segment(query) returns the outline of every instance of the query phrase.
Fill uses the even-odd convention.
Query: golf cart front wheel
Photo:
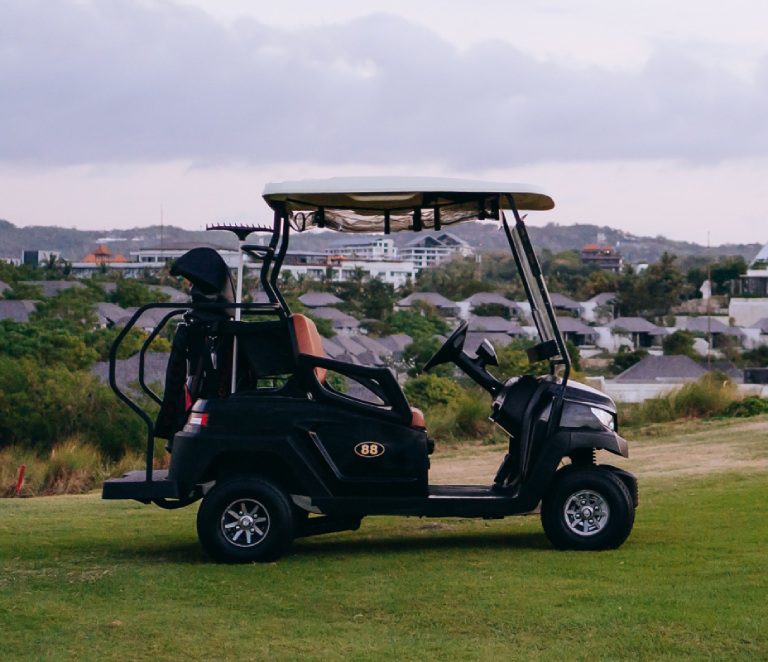
[[[608,470],[598,467],[590,467],[581,469],[567,469],[559,471],[542,503],[541,516],[544,531],[553,546],[559,549],[584,550],[600,550],[617,548],[627,539],[633,527],[635,512],[632,497],[623,482]]]
[[[237,477],[220,482],[205,496],[198,512],[197,521],[198,536],[204,549],[216,561],[230,563],[265,562],[275,560],[287,552],[294,538],[294,529],[292,504],[286,494],[270,481],[255,477]]]

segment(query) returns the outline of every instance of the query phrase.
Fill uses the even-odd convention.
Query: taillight
[[[191,412],[188,418],[187,424],[191,425],[204,427],[208,425],[209,413],[201,413]]]

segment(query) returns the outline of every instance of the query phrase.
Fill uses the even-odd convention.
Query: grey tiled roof
[[[464,351],[470,355],[475,354],[478,348],[484,339],[488,340],[497,348],[504,347],[510,344],[512,337],[505,333],[471,332],[467,333],[464,347]]]
[[[691,332],[719,334],[742,336],[744,334],[738,329],[733,327],[729,327],[719,320],[705,317],[707,316],[701,316],[697,317],[686,317],[678,318],[678,326]]]
[[[612,292],[603,292],[605,293],[600,293],[592,297],[589,301],[593,302],[597,305],[603,306],[617,301],[617,294]]]
[[[338,335],[333,338],[333,342],[339,346],[348,354],[359,357],[363,354],[368,351],[368,350],[349,336]]]
[[[755,328],[760,329],[762,333],[768,334],[768,316],[767,318],[763,318],[759,320],[749,328]]]
[[[418,301],[423,301],[440,308],[457,308],[457,304],[438,293],[430,292],[415,292],[398,301],[398,305],[406,307],[412,305],[413,302]]]
[[[551,293],[550,296],[551,301],[554,307],[570,309],[575,310],[579,310],[581,306],[578,302],[560,293]]]
[[[474,294],[467,299],[466,300],[472,307],[481,305],[494,304],[502,305],[511,308],[518,308],[517,304],[496,292],[479,292]]]
[[[412,338],[406,334],[400,333],[381,337],[376,340],[393,352],[401,352],[409,345],[413,342]]]
[[[387,347],[377,339],[364,335],[355,336],[355,341],[359,344],[363,346],[368,350],[379,356],[388,356],[392,354],[392,350]]]
[[[516,323],[498,316],[474,316],[469,321],[469,330],[478,332],[483,331],[494,333],[514,333],[520,330],[520,326]]]
[[[22,300],[0,299],[0,320],[7,319],[19,322],[27,322],[31,313],[34,311],[38,302],[33,300]]]
[[[314,307],[335,306],[342,302],[342,300],[331,293],[310,291],[299,297],[299,301],[308,307]]]
[[[618,317],[611,321],[608,326],[617,331],[623,331],[633,333],[648,333],[652,335],[666,335],[666,330],[640,317]]]
[[[614,381],[643,383],[654,382],[680,382],[698,379],[707,373],[706,369],[687,356],[681,355],[667,355],[661,356],[649,355],[617,376]]]
[[[322,337],[322,342],[324,350],[327,356],[331,358],[336,359],[344,354],[344,350],[341,346],[330,339]]]
[[[345,313],[334,308],[324,307],[312,308],[311,315],[320,319],[330,320],[334,327],[346,327],[355,328],[359,326],[359,321],[355,318]]]
[[[169,302],[176,303],[181,303],[190,301],[190,298],[188,294],[175,288],[168,286],[158,286],[152,285],[150,288],[161,292],[167,296]]]
[[[115,323],[126,318],[128,311],[116,304],[107,302],[94,303],[94,308],[100,325],[110,325]]]
[[[563,333],[575,333],[585,335],[596,335],[595,329],[585,324],[578,319],[566,316],[558,316],[557,319],[559,329]]]
[[[144,377],[146,385],[151,385],[156,382],[163,386],[165,382],[165,376],[169,353],[161,352],[148,352],[145,356],[145,373]],[[138,374],[139,356],[138,353],[127,359],[116,361],[116,380],[121,389],[129,388],[130,383],[138,381]],[[91,369],[91,373],[104,383],[108,383],[109,363],[105,361],[96,363]],[[158,395],[162,395],[161,391]]]
[[[48,298],[53,297],[63,290],[77,288],[85,288],[84,284],[78,281],[56,280],[51,280],[49,281],[22,281],[23,284],[41,288],[40,289],[44,297]]]

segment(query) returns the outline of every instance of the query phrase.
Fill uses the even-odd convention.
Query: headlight
[[[614,415],[607,411],[594,407],[590,407],[592,414],[599,420],[602,425],[611,430],[615,432],[615,419]]]
[[[616,420],[614,415],[609,411],[589,405],[570,402],[566,402],[563,411],[560,425],[565,428],[586,428],[599,431],[606,430],[616,431]]]

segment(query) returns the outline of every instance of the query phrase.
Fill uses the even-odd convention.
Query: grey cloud
[[[226,27],[200,11],[171,3],[110,0],[86,3],[61,0],[5,0],[0,7],[0,162],[51,165],[189,160],[199,164],[293,160],[379,164],[435,161],[470,169],[539,161],[671,158],[703,163],[731,157],[768,156],[768,63],[763,63],[752,81],[745,82],[722,71],[698,64],[677,50],[661,50],[639,71],[577,69],[532,59],[506,43],[490,42],[461,51],[428,29],[390,15],[374,15],[343,24],[287,32],[247,20]]]

